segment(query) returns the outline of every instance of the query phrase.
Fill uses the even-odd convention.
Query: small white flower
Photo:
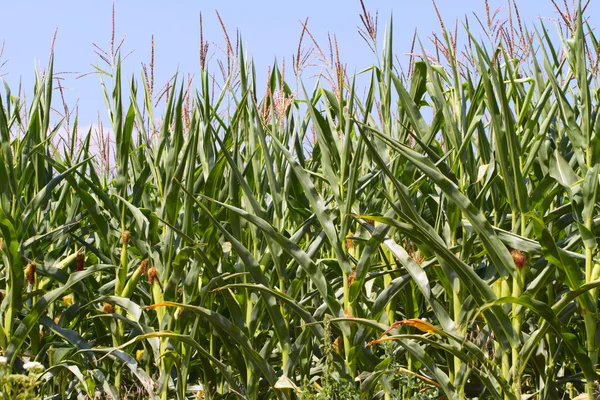
[[[7,364],[8,361],[6,357],[2,356],[0,356],[0,365],[4,365]]]
[[[34,373],[36,373],[44,371],[45,368],[44,367],[41,363],[37,362],[33,361],[35,362],[28,362],[23,365],[23,368],[28,371]]]

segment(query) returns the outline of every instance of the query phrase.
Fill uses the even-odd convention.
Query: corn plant
[[[307,88],[301,74],[310,57],[299,47],[293,63],[294,81],[286,81],[285,64],[273,64],[264,87],[241,45],[227,41],[221,81],[211,74],[206,55],[208,46],[202,38],[201,69],[196,86],[176,75],[157,96],[152,75],[144,66],[140,79],[123,80],[119,48],[99,54],[110,66],[97,69],[114,143],[107,143],[100,127],[81,133],[78,118],[53,118],[53,59],[39,75],[29,102],[6,86],[0,101],[0,337],[2,397],[24,382],[23,396],[51,398],[252,399],[495,399],[597,397],[598,317],[599,260],[597,253],[599,156],[598,42],[580,8],[563,10],[559,46],[542,23],[530,33],[512,21],[519,15],[512,1],[508,28],[495,23],[488,9],[483,41],[464,24],[465,51],[459,50],[457,32],[445,29],[433,38],[434,52],[418,40],[406,74],[393,54],[393,21],[379,42],[376,19],[363,7],[361,34],[379,58],[374,66],[353,76],[347,74],[333,41],[329,58],[314,41],[314,52],[325,68],[313,87]],[[301,34],[314,40],[305,23]]]

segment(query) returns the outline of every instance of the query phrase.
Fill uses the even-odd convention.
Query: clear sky
[[[233,39],[237,28],[241,33],[245,47],[261,72],[277,57],[280,61],[285,56],[287,65],[291,67],[291,57],[296,51],[302,27],[299,21],[309,17],[309,28],[317,40],[326,47],[327,32],[337,35],[342,62],[347,64],[348,72],[358,71],[376,62],[375,58],[357,33],[361,9],[359,0],[260,0],[256,1],[242,0],[194,1],[116,0],[116,41],[126,36],[123,47],[124,53],[135,50],[124,63],[124,77],[131,77],[132,73],[139,74],[141,62],[149,62],[151,36],[155,35],[155,65],[157,86],[162,84],[178,70],[184,73],[197,73],[199,64],[199,14],[203,12],[205,37],[211,43],[210,52],[217,58],[221,56],[216,44],[223,47],[222,31],[215,13],[217,8]],[[107,0],[90,1],[74,0],[3,2],[0,29],[0,40],[6,41],[2,61],[8,61],[0,70],[3,77],[15,91],[21,76],[26,89],[32,87],[35,65],[46,65],[54,31],[58,28],[55,50],[55,72],[77,72],[78,74],[64,75],[63,85],[69,88],[66,94],[68,103],[73,104],[79,98],[81,124],[94,122],[98,109],[104,119],[106,112],[97,76],[92,75],[77,79],[78,75],[92,70],[91,64],[101,64],[92,43],[106,49],[110,43],[112,2]],[[422,40],[428,44],[427,38],[432,31],[439,31],[439,22],[430,0],[364,0],[369,11],[379,10],[380,41],[392,13],[394,17],[394,50],[400,57],[409,50],[413,32],[416,27]],[[437,0],[438,6],[447,26],[453,25],[456,19],[469,15],[473,25],[472,11],[484,16],[485,6],[483,0]],[[558,18],[550,0],[518,0],[521,18],[529,27],[541,17]],[[593,18],[600,10],[600,1],[592,0],[588,10],[592,25],[599,23]],[[491,10],[506,5],[506,0],[489,0]]]

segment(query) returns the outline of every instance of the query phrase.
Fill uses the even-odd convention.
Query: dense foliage
[[[311,91],[302,86],[301,70],[308,57],[299,49],[294,65],[295,83],[285,83],[284,68],[273,66],[265,89],[241,49],[227,42],[227,62],[220,64],[226,79],[219,88],[205,67],[200,73],[198,90],[173,80],[158,97],[146,68],[140,79],[123,85],[118,51],[104,54],[112,68],[99,69],[115,143],[93,142],[101,127],[81,133],[75,118],[51,119],[54,85],[52,65],[39,77],[29,103],[6,88],[0,104],[0,286],[3,297],[0,313],[0,380],[3,398],[106,398],[385,399],[445,398],[554,399],[586,393],[592,399],[597,391],[599,262],[597,251],[600,218],[598,193],[600,151],[597,40],[580,13],[564,10],[559,47],[541,23],[533,35],[526,32],[511,14],[510,23],[498,24],[489,12],[482,27],[488,39],[476,40],[464,27],[465,52],[459,49],[455,30],[434,38],[436,53],[413,59],[405,75],[392,52],[392,24],[379,44],[373,17],[365,10],[363,34],[375,51],[384,44],[380,62],[357,76],[368,81],[363,95],[336,56],[326,57],[323,77]],[[157,96],[164,106],[159,120],[154,110]]]

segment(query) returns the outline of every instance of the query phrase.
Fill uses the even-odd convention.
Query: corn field
[[[305,26],[301,36],[313,46],[310,54],[300,45],[291,67],[275,62],[264,85],[240,43],[226,42],[226,60],[218,64],[224,80],[217,79],[206,62],[208,44],[201,42],[202,67],[194,83],[177,75],[159,94],[147,67],[129,81],[122,76],[119,48],[99,53],[109,66],[97,70],[115,143],[95,139],[99,129],[82,132],[77,117],[55,118],[52,107],[60,108],[52,59],[27,98],[5,86],[0,102],[0,398],[7,399],[375,399],[595,399],[598,395],[600,257],[597,238],[600,234],[600,94],[598,82],[599,43],[584,13],[585,4],[561,10],[557,33],[542,20],[526,30],[512,1],[504,24],[488,9],[475,36],[473,23],[442,30],[428,42],[415,39],[408,67],[403,69],[393,50],[393,21],[388,22],[384,38],[377,35],[376,18],[363,7],[361,34],[376,56],[373,67],[348,75],[334,42],[327,57]],[[312,88],[301,77],[312,53],[318,55],[324,68]]]

